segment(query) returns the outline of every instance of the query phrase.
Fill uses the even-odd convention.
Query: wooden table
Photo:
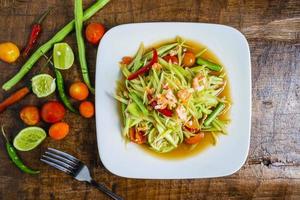
[[[60,172],[49,167],[39,161],[39,157],[46,147],[55,147],[71,153],[83,160],[90,168],[97,181],[102,182],[126,199],[241,199],[300,199],[300,65],[300,0],[171,0],[167,1],[159,0],[113,0],[102,11],[97,13],[90,21],[102,22],[109,28],[125,23],[159,21],[181,21],[219,23],[234,27],[244,33],[250,43],[252,62],[252,91],[253,97],[251,146],[247,162],[236,174],[227,177],[211,179],[187,180],[138,180],[121,178],[111,174],[101,164],[97,151],[95,124],[95,120],[86,120],[74,114],[67,113],[65,120],[70,123],[72,132],[65,140],[56,142],[49,138],[38,148],[30,152],[20,153],[26,164],[42,170],[39,176],[30,176],[22,173],[12,165],[7,156],[2,142],[0,142],[0,199],[75,199],[108,199],[105,195],[83,183],[79,183]],[[43,25],[44,31],[40,41],[45,41],[64,25],[73,18],[73,0],[45,0],[41,1],[17,0],[0,0],[0,41],[13,41],[22,48],[29,33],[31,23],[41,13],[49,7],[54,8]],[[25,100],[0,114],[0,124],[5,124],[8,133],[12,138],[21,128],[25,127],[18,117],[18,113],[21,107],[27,104],[41,105],[41,103],[57,97],[53,96],[46,99],[38,99],[33,95],[29,95]],[[15,87],[12,91],[26,84],[34,74],[42,72],[51,72],[42,58],[22,82]],[[18,70],[19,66],[5,64],[0,62],[0,81],[1,85]],[[78,62],[76,59],[74,69],[63,74],[69,84],[74,81],[81,79]],[[96,48],[87,44],[87,55],[91,73],[95,72],[95,67]],[[74,32],[65,39],[77,52]],[[9,95],[1,90],[0,100]],[[85,7],[91,6],[92,0],[84,1]]]

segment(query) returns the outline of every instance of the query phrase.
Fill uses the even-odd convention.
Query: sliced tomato
[[[133,58],[129,56],[125,56],[124,58],[123,56],[121,63],[124,64],[128,65],[132,62]]]
[[[147,139],[147,138],[144,132],[140,131],[137,132],[135,128],[130,128],[129,131],[129,136],[131,141],[136,143],[138,144],[142,144],[146,143]]]
[[[189,138],[186,138],[185,141],[186,144],[196,144],[200,142],[203,137],[204,139],[204,133],[197,133],[196,135]]]
[[[171,63],[178,64],[179,63],[178,60],[177,56],[172,56],[168,54],[169,55],[167,55],[162,58],[168,62],[172,61],[171,62]]]
[[[193,118],[193,119],[185,123],[184,128],[191,132],[194,132],[192,133],[199,131],[200,127],[199,128],[199,124],[197,120],[198,119]]]

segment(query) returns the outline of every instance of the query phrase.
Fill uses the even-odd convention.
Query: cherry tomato
[[[85,101],[81,103],[79,107],[79,111],[82,116],[86,118],[90,118],[94,116],[94,106],[92,102],[89,101]]]
[[[195,56],[196,55],[192,52],[189,51],[185,53],[183,59],[183,63],[185,67],[192,67],[194,65],[196,60]]]
[[[39,109],[35,106],[25,106],[25,108],[24,106],[20,112],[20,117],[23,122],[28,125],[36,125],[40,120]]]
[[[69,125],[67,123],[63,122],[59,122],[54,124],[49,128],[49,136],[54,139],[56,140],[60,140],[64,138],[69,132]]]
[[[197,120],[198,119],[193,118],[193,119],[185,123],[184,127],[186,127],[184,128],[191,132],[196,132],[198,131],[200,127],[199,128],[199,124]]]
[[[135,128],[130,128],[129,131],[129,136],[131,141],[136,143],[138,144],[142,144],[146,143],[147,139],[145,135],[144,136],[144,132],[141,131],[137,132]]]
[[[204,136],[204,133],[197,133],[196,135],[189,138],[186,138],[185,141],[186,144],[196,144],[200,142],[203,137],[204,139],[205,134]]]
[[[124,58],[123,56],[121,63],[124,64],[128,65],[132,62],[133,58],[129,56],[125,56]]]
[[[162,58],[168,62],[171,61],[171,63],[176,64],[180,63],[178,61],[178,60],[177,56],[172,56],[168,54],[169,55],[167,55]]]
[[[89,93],[88,87],[84,83],[80,82],[75,82],[77,83],[73,83],[69,89],[69,93],[71,97],[75,99],[80,101],[84,100],[88,97]]]
[[[10,63],[12,63],[16,61],[20,54],[20,52],[17,46],[13,43],[10,42],[0,43],[0,59],[5,62]]]
[[[42,107],[41,112],[41,116],[44,121],[48,123],[53,123],[58,122],[62,120],[65,114],[65,109],[63,105],[57,101],[52,101],[45,103]]]
[[[105,32],[105,26],[104,28],[103,24],[97,23],[90,23],[87,27],[85,33],[87,41],[94,45],[97,45],[103,36]]]

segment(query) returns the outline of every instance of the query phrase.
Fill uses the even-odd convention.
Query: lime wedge
[[[56,86],[55,79],[51,76],[47,74],[40,74],[35,76],[31,79],[32,83],[32,90],[34,94],[36,94],[37,97],[40,98],[48,96],[54,92],[56,88]]]
[[[16,149],[20,151],[28,151],[33,149],[39,145],[46,137],[46,133],[42,128],[36,127],[28,127],[20,131],[14,139],[13,144]]]
[[[53,54],[54,66],[55,68],[64,70],[68,69],[73,65],[74,61],[74,54],[70,46],[66,43],[58,43],[54,45]]]

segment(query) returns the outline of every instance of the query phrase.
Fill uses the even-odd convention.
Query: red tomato
[[[162,58],[168,62],[171,61],[171,63],[176,64],[180,63],[178,61],[178,60],[177,56],[172,56],[168,54],[169,55],[167,55]]]
[[[189,138],[186,138],[185,141],[186,144],[196,144],[200,142],[203,137],[204,139],[205,134],[204,136],[204,133],[200,133],[196,134],[196,135]]]
[[[42,107],[41,112],[41,116],[44,121],[48,123],[53,123],[58,122],[62,120],[65,114],[65,109],[63,105],[57,101],[52,101],[45,103]]]
[[[186,52],[183,58],[183,63],[185,67],[191,67],[195,64],[196,58],[194,53],[189,51],[187,52]]]
[[[94,45],[97,45],[103,36],[105,32],[105,26],[104,28],[103,24],[97,23],[90,23],[86,28],[85,33],[87,41]]]
[[[146,143],[147,139],[143,132],[142,131],[136,132],[136,129],[134,128],[130,128],[129,131],[130,140],[133,142],[137,143],[138,144],[142,144]]]

